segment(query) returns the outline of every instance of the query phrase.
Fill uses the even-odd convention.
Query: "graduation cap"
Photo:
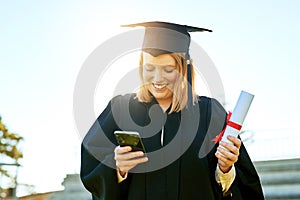
[[[191,88],[192,84],[191,72],[190,63],[189,48],[191,39],[189,32],[212,32],[212,30],[191,26],[178,24],[167,22],[154,21],[152,22],[147,22],[125,25],[122,27],[135,27],[140,26],[145,27],[145,33],[142,48],[142,50],[156,57],[157,56],[168,53],[185,53],[185,58],[187,62],[187,77],[189,85],[188,88],[188,97],[189,101],[188,106],[192,105],[192,92]]]

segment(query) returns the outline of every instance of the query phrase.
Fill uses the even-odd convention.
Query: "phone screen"
[[[146,152],[140,136],[138,132],[132,131],[115,131],[114,134],[116,138],[116,139],[120,146],[130,146],[132,147],[132,151],[143,151],[144,153]]]

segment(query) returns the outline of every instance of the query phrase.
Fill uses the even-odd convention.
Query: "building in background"
[[[84,187],[81,182],[79,174],[68,174],[63,181],[62,184],[64,186],[64,190],[60,191],[50,192],[38,194],[32,194],[27,196],[19,197],[19,200],[90,200],[92,199],[90,194]],[[9,200],[14,200],[12,199],[6,199]]]

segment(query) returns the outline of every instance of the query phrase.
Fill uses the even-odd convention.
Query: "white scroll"
[[[227,138],[228,135],[231,135],[236,137],[239,135],[240,131],[241,128],[245,119],[251,104],[254,97],[255,96],[245,91],[241,91],[241,92],[235,107],[229,120],[227,123],[225,131],[221,141],[231,143]]]

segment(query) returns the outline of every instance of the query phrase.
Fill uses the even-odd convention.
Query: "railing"
[[[254,163],[260,177],[266,200],[281,199],[300,199],[300,158],[297,159],[276,160],[270,161],[258,161]]]

